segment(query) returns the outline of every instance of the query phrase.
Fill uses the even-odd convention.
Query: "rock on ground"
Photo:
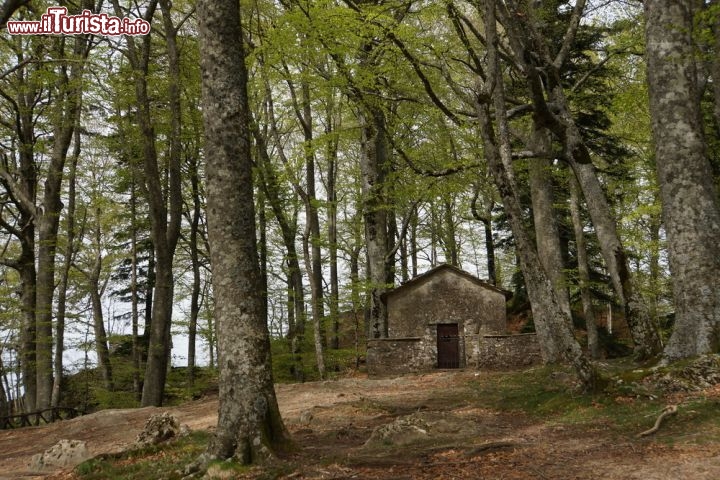
[[[86,442],[77,440],[62,439],[56,444],[44,452],[33,456],[30,463],[30,469],[34,471],[42,471],[50,468],[61,467],[59,468],[73,467],[87,460],[92,456],[88,450]]]
[[[189,432],[189,428],[185,425],[181,426],[176,417],[167,412],[162,412],[164,413],[152,415],[147,421],[144,428],[138,435],[135,444],[140,447],[144,446],[157,444],[168,440],[174,437],[185,435]]]

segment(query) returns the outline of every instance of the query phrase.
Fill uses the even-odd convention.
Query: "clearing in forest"
[[[594,397],[574,394],[572,375],[538,367],[524,372],[497,373],[456,370],[380,379],[353,377],[338,380],[277,386],[279,404],[294,443],[272,466],[213,470],[220,478],[357,479],[669,479],[715,480],[720,477],[720,420],[716,414],[720,401],[720,388],[716,385],[691,393],[657,396],[639,380],[628,377],[611,388],[613,393]],[[180,467],[200,452],[216,421],[217,398],[209,397],[175,408],[158,409],[110,410],[47,426],[0,432],[0,479],[21,478],[88,479],[126,478],[131,479],[182,478]],[[100,456],[71,471],[29,472],[27,466],[31,457],[65,438],[86,441],[92,454]],[[131,445],[151,414],[168,410],[196,433],[160,447],[120,454]],[[637,434],[651,427],[668,402],[679,406],[679,412],[665,420],[656,434],[638,438]]]

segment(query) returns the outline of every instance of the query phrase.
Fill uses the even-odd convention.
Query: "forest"
[[[254,462],[286,437],[273,390],[271,353],[282,352],[295,380],[332,376],[343,337],[354,331],[355,354],[366,339],[389,335],[384,293],[433,267],[447,262],[513,293],[509,311],[528,320],[524,328],[537,334],[544,364],[570,364],[583,392],[602,390],[604,382],[595,362],[607,356],[608,319],[627,329],[623,352],[639,364],[666,365],[720,350],[720,3],[716,0],[240,0],[110,0],[4,0],[0,6],[0,399],[0,415],[37,411],[68,404],[70,377],[92,368],[94,387],[111,397],[123,391],[138,406],[162,406],[174,356],[180,355],[191,385],[201,366],[219,367],[220,420],[206,455]],[[145,20],[148,34],[18,34],[12,22],[40,22],[51,7],[65,7],[67,14]],[[171,348],[177,336],[187,338],[186,352]]]

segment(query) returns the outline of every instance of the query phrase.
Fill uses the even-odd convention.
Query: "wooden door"
[[[458,324],[437,324],[437,341],[438,363],[438,368],[460,368],[459,355],[459,343]]]

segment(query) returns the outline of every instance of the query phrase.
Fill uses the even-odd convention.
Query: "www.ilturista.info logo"
[[[12,35],[44,35],[48,34],[59,35],[89,34],[109,36],[130,35],[147,35],[150,31],[150,23],[142,18],[133,19],[110,16],[106,13],[96,14],[88,10],[83,10],[79,15],[68,15],[67,7],[49,7],[39,21],[7,21],[7,32]]]

